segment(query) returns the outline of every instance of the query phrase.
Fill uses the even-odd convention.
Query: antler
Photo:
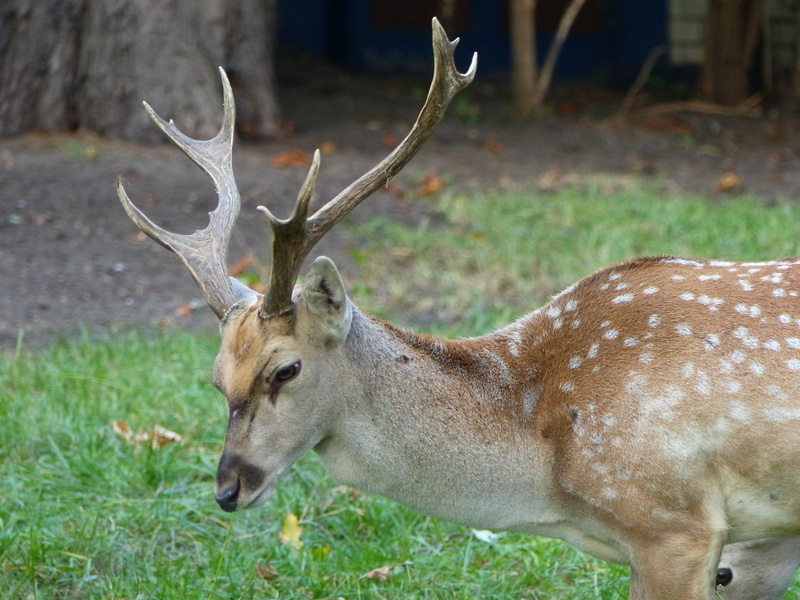
[[[187,267],[200,287],[208,304],[219,318],[223,318],[237,303],[240,296],[235,293],[234,285],[227,272],[226,261],[227,249],[232,230],[240,209],[240,197],[235,182],[232,167],[232,149],[235,115],[234,101],[230,84],[224,70],[220,68],[224,100],[224,114],[222,127],[217,135],[209,141],[196,140],[188,137],[178,130],[173,121],[165,122],[145,101],[144,106],[149,115],[165,134],[194,162],[210,175],[215,185],[219,198],[218,206],[210,214],[209,226],[190,235],[174,234],[156,225],[133,204],[125,192],[121,177],[117,182],[118,196],[127,214],[144,233],[177,255]]]
[[[473,56],[471,64],[466,73],[460,73],[455,66],[453,57],[458,38],[450,42],[438,20],[433,18],[434,75],[426,101],[411,131],[398,147],[381,162],[345,189],[309,219],[308,214],[309,203],[315,186],[320,162],[319,150],[315,154],[311,167],[299,194],[292,216],[285,220],[278,219],[264,206],[258,208],[267,215],[274,233],[272,262],[269,286],[259,313],[262,319],[293,314],[292,291],[304,259],[323,235],[377,189],[391,180],[408,162],[428,139],[440,121],[454,95],[473,80],[477,66],[477,52]]]

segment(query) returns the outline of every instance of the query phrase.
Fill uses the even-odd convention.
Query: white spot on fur
[[[599,348],[599,344],[594,343],[590,348],[587,354],[587,358],[589,359],[593,359],[597,356]]]
[[[791,316],[787,314],[780,314],[778,318],[779,322],[783,324],[790,324],[792,320]]]
[[[600,323],[599,328],[605,328],[610,326],[611,322],[608,320],[607,320]]]
[[[639,362],[646,364],[653,362],[653,358],[652,354],[648,353],[643,353],[638,357]]]
[[[642,292],[646,295],[652,295],[658,292],[660,288],[653,286],[646,288]]]
[[[678,335],[684,336],[688,336],[692,334],[692,329],[690,325],[686,323],[683,323],[676,326],[675,330]]]
[[[581,365],[583,361],[580,357],[576,356],[575,356],[570,359],[569,364],[569,368],[572,369],[578,369]]]
[[[743,351],[737,350],[731,353],[730,358],[731,362],[735,364],[741,364],[746,359],[746,355]]]
[[[745,405],[739,402],[732,402],[730,405],[730,418],[735,421],[744,424],[748,424],[750,421],[750,409]]]
[[[793,371],[800,371],[800,360],[796,359],[791,359],[786,361],[786,364],[789,369]]]
[[[721,279],[721,275],[719,274],[712,274],[708,275],[700,275],[698,278],[699,281],[712,281]]]
[[[792,420],[800,420],[800,408],[777,407],[773,406],[774,407],[769,407],[762,410],[762,414],[767,421],[778,423],[783,423]]]
[[[617,304],[630,302],[635,299],[635,295],[631,293],[626,293],[628,294],[623,294],[616,297],[611,300],[612,304]]]
[[[619,279],[623,276],[620,273],[616,272],[612,272],[609,276],[609,281],[614,281]]]
[[[718,335],[714,334],[708,334],[704,339],[704,347],[706,351],[712,351],[719,345],[720,341]]]
[[[610,329],[603,334],[604,339],[614,339],[618,337],[619,335],[619,330],[614,329]]]
[[[735,380],[730,380],[726,382],[725,387],[726,391],[731,394],[736,394],[740,393],[741,389],[741,383]]]
[[[557,318],[561,313],[561,309],[556,306],[552,306],[547,310],[546,315],[551,318]]]
[[[741,287],[742,287],[743,291],[748,291],[746,292],[752,291],[754,290],[754,286],[748,281],[744,280],[739,280],[738,282]]]
[[[749,368],[751,372],[760,377],[764,374],[765,368],[763,364],[753,361],[755,362],[750,363]]]
[[[695,295],[693,293],[689,292],[684,292],[686,293],[681,294],[680,299],[684,300],[685,301],[692,301],[695,299]]]
[[[784,297],[786,296],[786,290],[781,288],[777,288],[772,291],[772,295],[777,298]]]
[[[574,299],[570,299],[565,305],[565,306],[564,310],[568,312],[574,311],[577,309],[578,305],[578,301]]]
[[[787,338],[785,341],[788,346],[794,349],[800,349],[800,338],[796,338],[792,337],[793,338]]]
[[[768,395],[779,400],[784,401],[788,400],[789,396],[777,385],[772,385],[766,386],[765,390]]]
[[[623,341],[623,345],[626,347],[633,347],[637,345],[638,343],[638,339],[633,337],[629,338],[627,338]]]
[[[781,350],[781,346],[779,342],[775,340],[769,340],[763,343],[764,348],[770,350],[775,351],[779,351]]]
[[[649,316],[648,321],[648,326],[652,328],[658,327],[660,324],[660,318],[658,314],[653,314]]]
[[[560,389],[565,392],[573,392],[574,390],[574,384],[571,382],[565,382],[560,384]]]

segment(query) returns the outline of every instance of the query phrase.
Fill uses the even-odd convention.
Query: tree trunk
[[[760,32],[765,0],[710,0],[706,25],[705,54],[699,82],[699,96],[704,100],[724,105],[736,105],[746,100],[750,93],[748,77]]]
[[[216,68],[221,65],[228,71],[237,99],[237,126],[243,135],[258,138],[274,137],[280,131],[273,91],[273,68],[270,45],[274,20],[274,0],[68,0],[4,0],[0,9],[0,136],[14,135],[34,129],[49,131],[85,129],[113,137],[129,139],[161,139],[159,134],[140,106],[144,98],[162,115],[174,118],[186,132],[199,137],[212,137],[221,124],[221,88]]]
[[[538,76],[538,70],[536,53],[535,24],[535,16],[536,0],[510,0],[510,34],[512,50],[511,54],[512,62],[512,90],[514,110],[517,115],[525,117],[531,112],[534,93]]]

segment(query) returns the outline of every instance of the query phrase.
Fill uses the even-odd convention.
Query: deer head
[[[324,256],[313,261],[301,286],[295,287],[303,262],[322,236],[379,187],[389,182],[408,162],[431,135],[455,94],[473,80],[477,63],[477,54],[465,74],[457,71],[452,57],[458,40],[449,41],[437,20],[433,20],[434,75],[427,99],[410,133],[391,154],[309,217],[308,212],[321,160],[317,151],[290,218],[280,219],[261,206],[273,232],[272,257],[268,286],[263,298],[227,274],[226,255],[229,239],[241,205],[231,166],[234,120],[234,102],[228,78],[220,68],[224,95],[224,124],[216,137],[207,141],[194,140],[181,133],[172,121],[166,122],[145,103],[146,111],[167,136],[212,178],[220,199],[207,227],[190,235],[177,235],[154,224],[129,199],[120,180],[117,186],[119,197],[128,215],[143,232],[180,257],[203,292],[206,300],[221,322],[222,347],[215,364],[214,383],[227,398],[230,414],[225,446],[218,468],[215,497],[222,508],[229,511],[258,505],[269,496],[278,478],[299,457],[324,441],[342,400],[358,384],[337,376],[345,359],[340,349],[349,332],[353,308],[334,263]]]

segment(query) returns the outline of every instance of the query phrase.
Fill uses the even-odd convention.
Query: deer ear
[[[352,306],[347,295],[339,273],[334,263],[329,258],[322,256],[315,260],[309,268],[302,286],[302,293],[310,313],[318,318],[328,342],[340,342],[344,340],[349,332],[352,319]]]

